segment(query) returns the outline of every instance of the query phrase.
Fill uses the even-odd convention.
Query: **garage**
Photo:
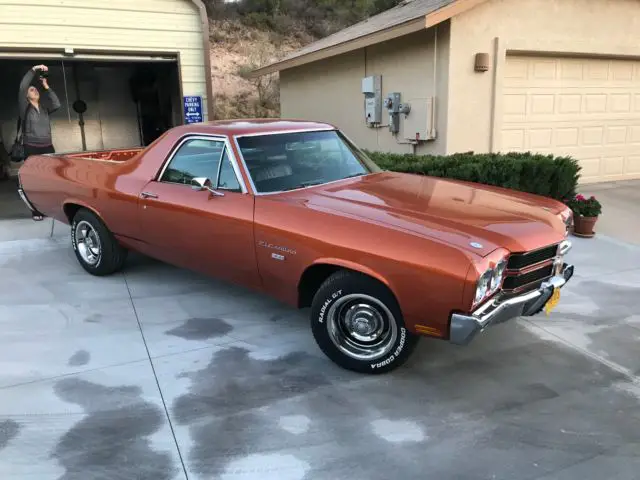
[[[52,137],[55,149],[59,153],[146,146],[168,129],[186,122],[206,121],[211,115],[211,93],[208,22],[205,9],[200,0],[113,0],[106,2],[95,0],[28,0],[24,2],[3,3],[0,9],[0,147],[9,152],[15,139],[18,117],[18,93],[20,81],[32,66],[42,64],[49,66],[48,83],[60,100],[62,107],[51,116]],[[0,182],[0,218],[13,218],[28,215],[18,200],[13,182]],[[194,116],[185,117],[186,97],[197,105]],[[11,173],[14,177],[20,164],[13,164]],[[37,75],[32,84],[41,87]]]
[[[640,175],[640,61],[621,60],[601,58],[542,57],[507,55],[503,88],[503,100],[502,145],[505,150],[537,152],[571,156],[579,160],[582,167],[583,183],[632,179]]]

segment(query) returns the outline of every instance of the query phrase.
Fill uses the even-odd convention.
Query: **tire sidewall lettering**
[[[71,229],[71,233],[72,245],[75,251],[77,252],[76,230],[77,223],[78,222],[73,222],[72,225]]]
[[[405,327],[400,327],[400,337],[398,345],[390,356],[383,360],[379,362],[369,364],[372,370],[373,370],[385,367],[394,362],[400,355],[404,349],[406,342],[407,332]]]
[[[320,312],[318,318],[318,322],[322,324],[324,323],[324,318],[330,305],[334,302],[333,301],[342,296],[342,290],[339,290],[331,294],[330,298],[327,298],[323,304],[320,310]]]

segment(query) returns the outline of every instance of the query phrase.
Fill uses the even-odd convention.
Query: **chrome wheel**
[[[345,354],[355,359],[368,361],[373,360],[386,356],[393,347],[397,339],[398,331],[395,319],[390,310],[380,301],[370,296],[359,294],[352,294],[339,298],[330,308],[327,315],[327,325],[329,336],[336,347]]]
[[[92,266],[98,265],[102,254],[102,249],[100,239],[96,231],[92,225],[86,221],[80,221],[75,228],[75,240],[77,250],[83,261]]]

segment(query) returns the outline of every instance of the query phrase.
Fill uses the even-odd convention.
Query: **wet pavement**
[[[66,226],[58,225],[49,239],[49,222],[34,225],[17,219],[0,223],[0,479],[255,479],[259,480],[372,479],[637,479],[640,468],[640,358],[640,248],[602,235],[590,240],[573,238],[574,248],[569,257],[576,266],[576,275],[564,291],[559,308],[550,316],[517,321],[491,329],[466,348],[434,340],[423,340],[407,366],[387,376],[369,377],[341,370],[324,357],[311,338],[306,311],[297,312],[268,298],[142,257],[132,255],[123,274],[101,279],[86,275],[73,256]]]

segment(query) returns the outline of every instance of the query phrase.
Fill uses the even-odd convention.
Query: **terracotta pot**
[[[581,236],[591,237],[595,235],[594,227],[599,217],[594,217],[574,216],[574,234]]]

